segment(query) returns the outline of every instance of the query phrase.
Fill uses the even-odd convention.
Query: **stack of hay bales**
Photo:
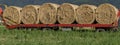
[[[68,3],[63,3],[58,9],[58,13],[57,14],[58,18],[57,19],[60,24],[70,24],[74,22],[75,20],[75,9],[79,6]]]
[[[9,6],[11,7],[7,7],[4,11],[3,15],[3,19],[7,22],[4,22],[8,25],[16,25],[21,23],[21,16],[20,12],[22,8],[14,6]]]
[[[114,6],[110,4],[106,3],[105,4],[101,4],[101,5],[97,7],[93,5],[85,4],[79,6],[68,3],[63,3],[63,4],[59,6],[58,4],[48,3],[46,3],[40,6],[38,5],[28,5],[22,8],[14,6],[7,7],[4,11],[3,15],[3,19],[7,22],[4,22],[8,25],[16,25],[21,23],[22,22],[24,24],[40,24],[38,23],[47,24],[55,24],[57,20],[59,24],[71,24],[75,21],[79,24],[93,24],[96,19],[97,23],[102,24],[111,24],[117,20],[118,19],[117,17],[118,13],[118,9]]]
[[[114,21],[119,18],[117,18],[118,9],[114,6],[110,4],[106,3],[104,4],[102,4],[99,6],[98,7],[96,10],[96,21],[100,24],[113,24],[111,23],[116,22]]]
[[[57,7],[58,9],[59,5],[51,3],[46,3],[44,4],[39,7],[39,12],[38,13],[40,21],[42,24],[54,24],[56,21],[57,11]]]
[[[95,10],[97,7],[93,5],[83,4],[84,5],[80,5],[76,10],[76,22],[80,24],[92,24],[94,22],[95,18]]]
[[[21,19],[24,24],[38,24],[39,22],[38,9],[40,6],[38,5],[28,5],[24,7],[21,12],[22,18],[23,19]]]

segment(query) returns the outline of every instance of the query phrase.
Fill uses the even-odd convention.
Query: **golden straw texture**
[[[57,19],[60,24],[70,24],[74,22],[75,20],[75,9],[79,6],[68,3],[63,3],[58,9],[58,14],[57,12],[58,18]]]
[[[84,5],[80,5],[76,10],[76,22],[80,24],[92,24],[94,22],[95,18],[95,10],[97,7],[93,5],[83,4]]]
[[[112,24],[117,18],[118,9],[114,6],[110,4],[106,3],[104,4],[99,5],[99,6],[96,10],[96,21],[100,24]]]
[[[41,6],[37,5],[29,5],[25,6],[22,10],[21,15],[22,15],[22,19],[21,19],[24,24],[38,24],[39,23],[39,19],[38,16],[39,18],[38,13],[38,8]]]
[[[4,11],[3,15],[3,19],[7,22],[4,22],[8,25],[16,25],[21,23],[21,17],[20,12],[22,8],[14,6],[9,6],[11,7],[7,7]]]
[[[57,7],[58,9],[59,5],[51,3],[46,3],[42,5],[39,7],[39,14],[38,12],[39,18],[41,23],[46,24],[54,24],[56,21],[57,11]]]

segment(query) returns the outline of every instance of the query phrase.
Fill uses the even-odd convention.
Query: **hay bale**
[[[95,18],[95,10],[97,7],[93,5],[83,4],[84,5],[80,5],[76,10],[76,22],[80,24],[90,24],[94,22]]]
[[[46,24],[54,24],[56,21],[57,9],[59,6],[59,5],[51,3],[46,3],[42,5],[39,7],[39,14],[38,12],[39,18],[41,23]]]
[[[16,25],[21,23],[21,17],[20,12],[22,8],[14,6],[9,6],[11,7],[7,7],[4,11],[3,15],[3,19],[4,19],[6,24],[9,25]]]
[[[39,5],[29,5],[25,6],[22,10],[21,15],[22,15],[22,19],[21,19],[24,24],[38,24],[39,22],[39,17],[38,19],[39,15],[38,17],[38,11]]]
[[[57,19],[60,24],[70,24],[74,22],[75,20],[75,9],[79,6],[68,3],[63,3],[58,9],[58,14],[57,12],[58,18]]]
[[[115,22],[116,18],[117,20],[118,9],[114,6],[110,4],[107,3],[103,4],[99,5],[99,6],[96,10],[96,21],[100,24],[113,24],[111,23]]]

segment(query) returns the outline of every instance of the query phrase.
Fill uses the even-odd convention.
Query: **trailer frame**
[[[101,28],[118,28],[118,21],[117,19],[114,23],[110,24],[22,24],[12,25],[8,25],[6,24],[4,19],[2,18],[4,24],[6,28],[11,29],[17,28],[20,27],[31,28],[35,28],[48,27],[88,27]],[[120,15],[120,9],[117,16],[119,19]],[[2,13],[0,16],[2,17]]]

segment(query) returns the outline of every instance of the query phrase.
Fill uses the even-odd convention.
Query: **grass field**
[[[120,45],[120,32],[94,32],[88,31],[84,32],[78,31],[57,31],[49,30],[45,31],[34,29],[35,30],[26,29],[28,30],[24,29],[19,30],[17,29],[10,30],[3,28],[5,27],[1,27],[0,30],[0,45]]]

